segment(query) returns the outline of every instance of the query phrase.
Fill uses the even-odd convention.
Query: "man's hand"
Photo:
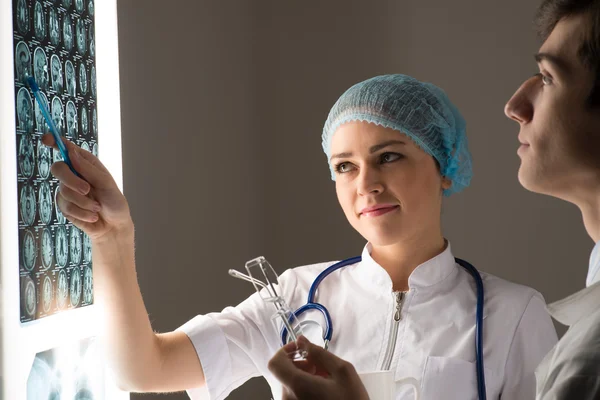
[[[320,347],[311,343],[305,337],[300,337],[297,344],[292,342],[283,347],[273,356],[268,365],[269,369],[284,386],[284,400],[303,400],[307,399],[316,400],[324,399],[331,400],[341,399],[348,400],[369,400],[368,395],[353,365],[339,358]],[[288,355],[297,348],[307,351],[307,361],[295,362]]]

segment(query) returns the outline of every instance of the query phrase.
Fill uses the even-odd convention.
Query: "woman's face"
[[[442,194],[443,190],[450,187],[451,182],[441,177],[437,165],[433,158],[418,147],[405,135],[395,130],[364,122],[352,122],[342,125],[334,134],[331,141],[331,161],[336,177],[336,190],[339,202],[350,224],[367,240],[374,246],[385,246],[418,239],[431,234],[439,235]]]

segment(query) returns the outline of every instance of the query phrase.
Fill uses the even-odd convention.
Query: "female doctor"
[[[478,290],[474,276],[455,259],[450,244],[442,235],[441,216],[442,198],[468,187],[472,173],[463,118],[441,89],[404,75],[385,75],[358,83],[345,92],[333,107],[323,129],[322,141],[340,204],[351,226],[367,240],[361,259],[335,271],[321,281],[314,300],[328,309],[332,330],[328,351],[352,364],[358,372],[391,370],[396,381],[409,376],[420,380],[422,399],[478,399],[478,382],[476,356]],[[153,333],[136,279],[134,252],[134,229],[126,200],[99,159],[67,142],[73,166],[84,179],[77,177],[63,161],[53,165],[52,172],[61,182],[57,202],[64,215],[91,237],[95,269],[95,284],[104,315],[109,360],[121,387],[128,391],[155,392],[186,390],[192,399],[222,399],[253,376],[265,376],[276,400],[282,397],[283,387],[268,368],[268,361],[282,345],[282,337],[271,321],[274,309],[255,294],[237,306],[196,317],[171,333]],[[535,390],[534,369],[558,339],[541,295],[532,289],[481,272],[484,290],[482,351],[487,399],[533,399]],[[315,278],[334,263],[327,262],[286,270],[279,278],[279,291],[294,310],[304,305]],[[303,313],[299,320],[313,320],[326,328],[327,320],[316,310]],[[412,390],[406,385],[398,388],[395,399],[412,399]],[[51,135],[43,138],[45,145],[54,145]]]

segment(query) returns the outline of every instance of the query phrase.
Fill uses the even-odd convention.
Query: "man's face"
[[[591,91],[595,76],[583,63],[578,54],[584,35],[587,20],[582,16],[574,16],[560,21],[540,48],[536,57],[540,72],[523,83],[506,105],[505,112],[508,117],[518,122],[520,126],[518,139],[521,145],[518,151],[521,162],[518,176],[522,185],[529,190],[567,199],[572,196],[575,190],[588,182],[600,172],[600,113],[598,109],[588,106],[586,102]]]

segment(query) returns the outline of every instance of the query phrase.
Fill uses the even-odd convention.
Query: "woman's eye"
[[[335,167],[335,171],[339,173],[343,173],[348,172],[351,168],[351,164],[347,162],[343,162],[341,163],[336,165]]]
[[[387,163],[395,161],[401,158],[402,156],[401,154],[395,153],[385,153],[381,155],[381,162],[383,163]]]

